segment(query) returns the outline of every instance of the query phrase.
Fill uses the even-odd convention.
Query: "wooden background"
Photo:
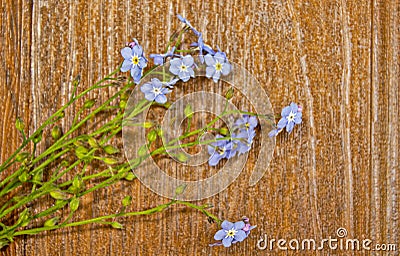
[[[368,238],[377,243],[397,243],[397,256],[400,250],[399,213],[400,171],[399,167],[400,143],[399,75],[400,3],[396,0],[345,1],[292,0],[246,1],[242,0],[204,1],[99,0],[55,1],[1,0],[0,17],[0,162],[4,161],[22,141],[13,124],[17,116],[23,117],[31,134],[53,112],[67,101],[72,88],[70,82],[77,74],[81,74],[81,85],[84,89],[114,69],[122,60],[118,50],[135,36],[144,47],[146,54],[160,52],[174,29],[181,25],[174,15],[179,13],[188,18],[204,35],[207,42],[225,49],[231,61],[239,64],[253,73],[268,93],[276,112],[292,101],[301,103],[304,107],[303,124],[288,135],[279,135],[272,164],[261,181],[255,187],[248,187],[249,171],[245,173],[224,192],[198,203],[211,203],[215,206],[211,211],[224,219],[235,220],[246,214],[258,226],[245,241],[228,249],[208,246],[219,227],[208,223],[204,215],[183,207],[173,207],[165,212],[148,217],[126,218],[123,222],[126,227],[123,231],[97,225],[72,228],[30,237],[21,237],[0,253],[5,255],[256,255],[269,253],[257,249],[256,244],[260,235],[267,234],[269,238],[327,238],[334,235],[339,226],[347,229],[349,238]],[[79,217],[86,218],[115,212],[123,196],[130,193],[135,199],[131,210],[142,210],[166,201],[135,181],[118,185],[87,196]],[[105,100],[116,89],[109,89],[90,96]],[[321,254],[348,254],[353,252],[323,250]],[[70,124],[73,113],[69,113],[62,125]]]

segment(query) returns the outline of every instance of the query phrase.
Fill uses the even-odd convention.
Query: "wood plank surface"
[[[400,59],[400,2],[396,0],[374,0],[366,1],[344,0],[322,1],[313,0],[263,1],[226,0],[222,1],[79,0],[75,1],[13,0],[1,0],[0,20],[0,162],[4,161],[23,141],[14,127],[16,116],[22,117],[30,134],[51,114],[68,101],[72,91],[71,81],[80,73],[81,84],[78,90],[82,91],[115,69],[122,60],[120,49],[134,37],[140,41],[147,54],[161,52],[173,30],[181,25],[175,14],[183,15],[204,34],[206,41],[225,50],[230,60],[250,71],[266,90],[276,113],[292,101],[300,103],[303,107],[303,123],[290,134],[278,135],[273,159],[264,176],[255,186],[248,187],[251,163],[236,181],[218,195],[197,202],[215,205],[210,211],[223,219],[235,220],[246,214],[257,227],[244,242],[228,248],[208,246],[219,227],[208,223],[206,217],[197,211],[176,205],[164,212],[148,216],[123,218],[124,230],[118,230],[98,225],[92,225],[47,232],[42,235],[19,237],[0,254],[12,256],[32,255],[232,255],[296,254],[300,251],[261,250],[256,247],[259,238],[265,234],[270,238],[302,239],[307,238],[322,239],[335,235],[338,228],[346,228],[348,238],[370,239],[376,243],[391,243],[397,245],[397,250],[389,255],[399,255],[400,127]],[[136,181],[124,182],[85,196],[77,218],[88,218],[116,212],[124,195],[133,195],[132,210],[143,210],[167,201]],[[366,255],[380,252],[354,252],[324,249],[320,251],[303,251],[304,255]],[[106,99],[116,91],[117,87],[91,93],[89,98]],[[79,102],[72,111],[67,112],[60,126],[67,127],[83,102]],[[50,134],[45,134],[46,143],[39,150],[51,145]],[[257,157],[256,148],[251,150],[249,163]]]

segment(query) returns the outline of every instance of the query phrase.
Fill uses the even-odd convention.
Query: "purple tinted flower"
[[[224,220],[221,225],[222,229],[217,232],[214,236],[215,241],[216,240],[222,240],[222,245],[224,245],[224,247],[230,247],[232,243],[240,242],[244,240],[247,236],[245,232],[246,231],[241,230],[245,227],[245,222],[241,221],[236,222],[232,223],[226,220]]]
[[[164,104],[167,100],[165,94],[167,94],[171,92],[168,88],[164,87],[164,85],[160,80],[156,78],[152,78],[150,82],[146,83],[142,86],[141,87],[141,91],[145,94],[145,98],[150,101],[156,101],[157,103]]]
[[[138,44],[137,40],[135,38],[135,44],[131,43],[130,45],[133,45],[132,48],[129,46],[125,47],[121,50],[121,54],[124,58],[124,61],[122,65],[120,70],[123,72],[130,71],[135,83],[138,84],[142,76],[143,70],[147,65],[148,60],[144,57],[143,53],[144,54],[142,47]]]
[[[187,19],[182,17],[182,16],[178,14],[177,16],[179,20],[189,27],[194,33],[196,36],[200,36],[202,34],[196,30],[190,23]]]
[[[285,128],[288,133],[290,133],[293,129],[296,124],[300,124],[302,121],[302,107],[292,102],[290,105],[283,108],[281,114],[281,118],[278,123],[277,125],[277,129],[273,130],[269,133],[270,138],[271,137],[275,136]]]
[[[213,78],[214,82],[218,81],[221,75],[228,75],[231,70],[231,65],[228,61],[225,54],[224,53],[219,51],[213,57],[211,54],[207,54],[204,58],[207,66],[206,69],[206,77],[209,78]]]
[[[176,75],[185,82],[189,80],[191,76],[192,77],[195,77],[194,71],[192,67],[194,64],[194,60],[192,56],[188,55],[187,55],[182,58],[177,58],[170,61],[170,66],[169,70],[172,74]]]
[[[249,236],[251,230],[257,227],[255,224],[255,226],[251,226],[250,222],[248,217],[244,216],[243,218],[242,216],[242,220],[245,224],[245,226],[241,229],[246,233],[246,237]]]
[[[208,152],[211,156],[209,159],[209,165],[212,166],[216,166],[220,160],[224,158],[228,158],[228,159],[233,155],[231,151],[233,146],[231,141],[229,140],[217,140],[217,141],[208,146]],[[218,134],[216,137],[217,139],[224,138],[224,137]]]

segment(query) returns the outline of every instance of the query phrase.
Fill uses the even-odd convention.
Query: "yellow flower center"
[[[234,237],[237,232],[236,230],[232,229],[227,231],[226,232],[226,237],[230,237],[234,238]]]
[[[289,122],[295,121],[294,120],[296,116],[296,114],[292,112],[290,112],[290,113],[287,119],[288,119],[288,123]]]
[[[250,128],[250,124],[247,122],[245,125],[246,129],[249,129]]]
[[[217,72],[220,72],[222,70],[223,64],[217,61],[215,65],[215,68]]]
[[[132,58],[132,62],[135,66],[136,65],[139,63],[139,57],[137,56],[133,56]]]
[[[217,147],[219,148],[217,150],[220,155],[222,155],[226,152],[226,148],[225,147],[221,148]]]
[[[183,64],[180,66],[180,71],[183,72],[187,71],[187,66]]]

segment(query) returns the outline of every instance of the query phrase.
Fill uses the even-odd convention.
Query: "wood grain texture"
[[[125,230],[117,230],[97,225],[77,227],[18,239],[0,254],[8,255],[253,255],[282,253],[291,255],[299,252],[261,251],[255,246],[260,235],[267,234],[269,238],[309,238],[320,239],[334,236],[339,226],[347,229],[349,238],[368,238],[377,243],[397,243],[397,256],[400,250],[399,225],[400,157],[400,97],[399,73],[400,5],[398,0],[345,1],[289,0],[250,1],[238,0],[216,1],[184,1],[116,0],[86,1],[2,0],[0,15],[0,162],[4,161],[22,142],[13,125],[17,116],[23,117],[31,134],[47,117],[67,101],[72,91],[71,81],[76,75],[81,74],[81,91],[115,69],[121,61],[119,49],[134,37],[140,41],[147,54],[163,51],[166,40],[180,23],[174,16],[179,13],[188,18],[203,34],[207,42],[226,50],[230,60],[251,71],[267,92],[276,112],[292,101],[301,103],[304,107],[303,124],[288,135],[283,134],[278,137],[273,161],[261,181],[253,187],[247,187],[251,162],[236,182],[224,191],[198,203],[210,203],[215,206],[211,211],[223,219],[235,220],[246,214],[258,226],[246,241],[228,249],[208,246],[219,227],[208,223],[204,215],[183,207],[173,207],[162,213],[144,217],[124,218]],[[135,200],[130,210],[142,210],[167,201],[146,188],[137,181],[119,184],[86,196],[79,212],[79,218],[88,218],[117,211],[124,195],[132,195]],[[89,98],[107,99],[117,88],[92,92]],[[60,124],[65,128],[72,123],[73,116],[83,102],[79,102]],[[368,254],[364,252],[325,250],[306,254]],[[254,161],[257,149],[252,150],[249,161]],[[46,138],[47,147],[52,142]]]

